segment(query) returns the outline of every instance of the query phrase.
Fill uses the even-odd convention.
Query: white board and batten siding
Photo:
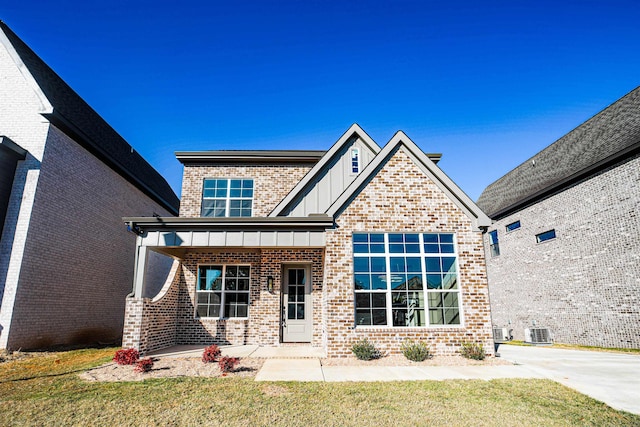
[[[333,160],[327,164],[323,171],[311,182],[301,198],[295,201],[291,208],[285,213],[288,217],[305,217],[311,214],[325,213],[331,205],[355,179],[362,170],[372,161],[376,154],[361,138],[354,138],[353,142],[345,144],[336,154]],[[358,173],[354,173],[352,169],[352,148],[357,148],[359,153],[359,167]]]

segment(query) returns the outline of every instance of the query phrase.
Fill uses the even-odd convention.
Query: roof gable
[[[330,216],[337,217],[377,174],[398,150],[402,150],[419,168],[427,177],[431,179],[440,190],[471,219],[476,228],[489,226],[491,221],[481,210],[419,147],[402,131],[398,131],[395,135],[342,194],[329,208],[326,213]]]
[[[41,113],[53,124],[102,161],[149,196],[161,204],[169,211],[177,215],[179,200],[165,179],[62,79],[2,21],[0,21],[0,43],[5,45],[25,78],[39,97],[43,105]]]
[[[363,155],[366,153],[361,153],[361,158],[369,157],[372,158],[381,150],[378,144],[357,124],[353,124],[324,155],[305,176],[273,210],[269,215],[269,217],[288,215],[301,203],[303,203],[305,199],[312,191],[321,192],[326,191],[318,188],[321,179],[329,174],[349,146],[355,144],[369,152],[367,157]],[[296,211],[293,216],[301,215]],[[364,168],[364,164],[360,167]]]
[[[478,199],[478,205],[482,206],[492,218],[499,218],[567,186],[574,182],[600,170],[610,164],[623,159],[640,148],[640,87],[638,87],[593,117],[535,155],[487,187]]]

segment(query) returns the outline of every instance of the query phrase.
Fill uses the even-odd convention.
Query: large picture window
[[[456,252],[453,233],[353,233],[355,312],[356,325],[407,327],[438,325],[460,325],[460,303]]]
[[[198,317],[232,318],[237,317],[244,318],[248,316],[250,281],[250,266],[234,265],[214,265],[210,266],[199,266],[196,293],[197,306],[196,310]]]
[[[254,184],[252,179],[205,179],[204,182],[201,216],[206,217],[251,217],[252,211]]]

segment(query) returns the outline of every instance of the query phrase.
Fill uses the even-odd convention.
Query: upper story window
[[[204,182],[201,217],[251,217],[252,211],[254,184],[253,179],[205,179]]]
[[[520,220],[519,220],[512,223],[506,225],[506,231],[509,232],[519,229],[521,226]]]
[[[360,170],[360,163],[359,148],[355,147],[351,149],[351,173],[354,174],[358,174]]]
[[[460,325],[460,291],[458,283],[457,259],[453,233],[353,233],[355,319],[356,326],[366,326],[422,327],[423,326]]]
[[[537,243],[541,243],[556,238],[556,234],[555,229],[553,229],[536,235],[536,239]]]
[[[492,230],[494,231],[489,232],[489,240],[491,257],[499,256],[500,254],[499,244],[498,237],[498,231],[496,230]]]

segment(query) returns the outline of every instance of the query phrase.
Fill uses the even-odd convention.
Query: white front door
[[[311,342],[313,325],[312,320],[312,306],[311,283],[309,275],[309,268],[306,266],[289,266],[284,268],[282,308],[282,342]]]

